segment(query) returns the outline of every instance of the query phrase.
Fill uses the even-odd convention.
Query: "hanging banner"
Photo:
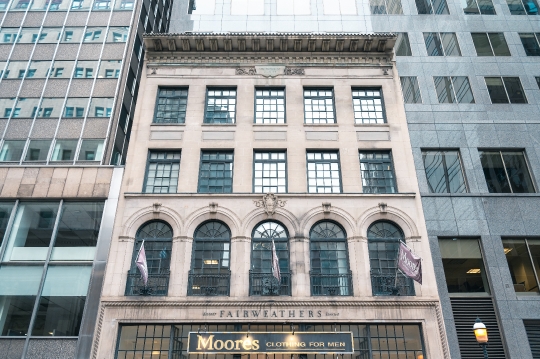
[[[296,332],[292,333],[280,332],[207,332],[203,333],[195,332],[190,332],[188,339],[188,353],[193,354],[238,354],[261,353],[287,353],[294,354],[313,353],[324,354],[328,353],[349,354],[354,354],[352,332]]]
[[[422,284],[422,277],[421,258],[417,256],[407,247],[401,242],[398,255],[398,268],[407,276],[418,282],[420,284]]]

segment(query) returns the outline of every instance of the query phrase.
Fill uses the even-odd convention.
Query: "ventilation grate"
[[[488,349],[489,359],[506,359],[496,314],[494,308],[492,298],[451,298],[452,309],[456,327],[461,356],[462,359],[477,359],[483,357],[482,349],[476,341],[472,328],[477,317],[479,317],[486,326],[488,331],[489,344]]]
[[[540,359],[540,321],[524,321],[524,323],[528,338],[532,354],[533,359]]]

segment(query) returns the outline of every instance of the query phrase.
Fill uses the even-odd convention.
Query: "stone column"
[[[231,261],[230,266],[231,272],[230,293],[230,297],[249,297],[249,272],[251,261],[250,255],[251,251],[251,238],[242,236],[239,236],[231,238]]]
[[[361,297],[372,296],[370,269],[369,255],[367,243],[367,238],[361,236],[347,237],[349,256],[350,268],[352,272],[353,292],[355,297]]]
[[[310,297],[311,294],[310,289],[310,281],[309,272],[310,268],[309,247],[309,239],[305,237],[294,237],[289,240],[290,248],[290,259],[291,275],[292,297]]]
[[[188,275],[191,265],[192,245],[193,239],[185,236],[178,236],[173,238],[170,273],[168,296],[174,297],[175,296],[187,296]]]

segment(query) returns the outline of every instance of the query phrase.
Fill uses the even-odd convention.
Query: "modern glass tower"
[[[170,28],[171,33],[243,33],[278,32],[285,33],[399,33],[395,52],[416,169],[442,304],[451,358],[476,358],[482,355],[471,329],[478,315],[489,329],[489,358],[540,358],[540,314],[540,251],[538,217],[540,206],[538,177],[540,173],[538,135],[540,131],[540,20],[537,1],[533,0],[415,0],[223,0],[177,0],[174,5]]]

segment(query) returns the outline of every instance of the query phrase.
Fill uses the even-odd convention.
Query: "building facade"
[[[123,171],[122,165],[129,138],[130,119],[136,98],[144,53],[141,39],[144,32],[167,31],[170,1],[88,1],[70,0],[36,1],[15,0],[0,2],[0,213],[1,218],[0,275],[0,358],[89,358],[103,278]]]
[[[96,328],[93,358],[132,358],[141,357],[180,358],[188,355],[188,333],[241,332],[291,333],[298,332],[351,332],[354,338],[354,353],[345,355],[351,358],[450,358],[419,195],[399,81],[392,59],[395,35],[242,34],[166,34],[145,36],[146,62],[132,133],[133,145],[129,150]],[[423,283],[419,284],[397,272],[396,261],[400,239],[423,258]],[[144,283],[136,264],[143,248],[148,268],[148,284]],[[280,277],[272,270],[273,252],[279,265]],[[331,355],[332,350],[320,348],[318,355]]]
[[[540,270],[537,239],[539,234],[536,215],[539,206],[537,177],[540,170],[537,141],[540,93],[538,1],[488,0],[484,1],[426,0],[381,0],[363,1],[347,0],[241,1],[175,1],[170,32],[239,32],[248,31],[397,33],[396,62],[401,82],[411,142],[452,358],[476,358],[482,355],[470,329],[478,315],[486,324],[490,333],[489,358],[539,359],[540,300],[538,287]]]

